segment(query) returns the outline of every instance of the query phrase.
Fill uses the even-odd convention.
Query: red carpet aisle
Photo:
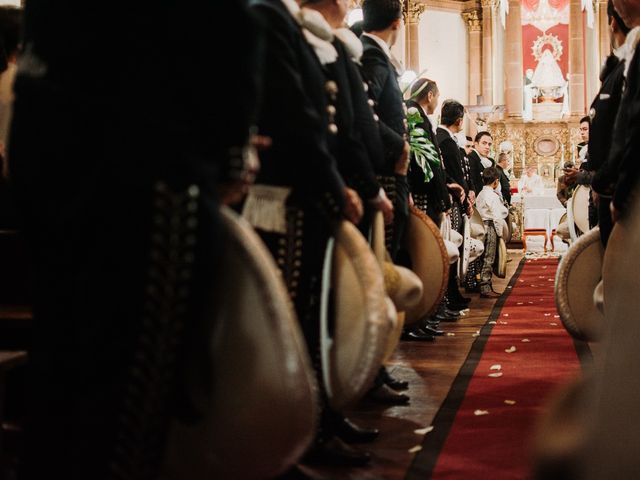
[[[555,309],[554,300],[554,282],[558,259],[524,260],[503,297],[498,301],[488,322],[477,339],[448,396],[433,422],[434,430],[425,437],[422,449],[416,456],[406,479],[482,479],[489,478],[493,480],[526,479],[530,471],[528,444],[535,421],[542,412],[545,400],[558,386],[574,375],[581,366],[574,342],[565,331]]]

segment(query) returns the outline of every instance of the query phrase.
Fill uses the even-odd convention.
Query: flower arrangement
[[[440,159],[436,148],[432,141],[427,138],[425,130],[419,126],[425,121],[417,108],[413,107],[408,109],[407,114],[407,122],[408,126],[410,150],[414,157],[418,166],[420,167],[424,174],[424,179],[425,183],[430,182],[434,175],[433,170],[433,166],[440,166]]]

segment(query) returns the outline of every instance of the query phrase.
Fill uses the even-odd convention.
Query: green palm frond
[[[414,157],[418,166],[420,167],[424,174],[424,179],[425,183],[430,182],[434,175],[433,168],[440,165],[440,159],[436,148],[432,141],[427,137],[424,129],[417,126],[423,123],[423,118],[417,109],[411,108],[407,114],[407,119],[409,134],[409,140],[410,150]]]

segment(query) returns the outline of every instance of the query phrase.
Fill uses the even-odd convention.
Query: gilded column
[[[492,20],[494,4],[494,0],[482,0],[481,4],[482,6],[482,72],[481,76],[482,86],[482,92],[484,103],[488,105],[494,104],[493,93],[493,56],[492,52],[493,48],[493,35]]]
[[[403,13],[405,24],[405,65],[407,69],[420,73],[419,42],[419,25],[420,17],[426,8],[426,5],[416,0],[405,0],[403,6]]]
[[[478,96],[483,95],[482,84],[482,70],[481,66],[482,56],[482,28],[480,16],[480,12],[477,8],[463,12],[462,15],[468,28],[468,40],[469,100],[469,104],[475,104]],[[487,100],[483,98],[483,104],[486,104]]]
[[[581,0],[570,0],[569,42],[569,89],[570,111],[572,117],[582,117],[585,113],[585,63],[584,40],[584,30],[583,13],[581,9]]]
[[[509,12],[506,19],[506,40],[504,46],[505,92],[505,100],[507,111],[508,118],[522,119],[523,103],[523,62],[522,39],[521,8],[521,4],[520,0],[509,0]]]

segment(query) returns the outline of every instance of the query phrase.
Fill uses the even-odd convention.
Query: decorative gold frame
[[[536,154],[542,157],[551,157],[555,156],[558,151],[560,147],[560,143],[558,139],[553,136],[549,135],[542,135],[535,139],[533,143],[534,150]],[[548,142],[553,144],[553,148],[551,150],[543,149],[540,144],[543,143],[548,143]]]

